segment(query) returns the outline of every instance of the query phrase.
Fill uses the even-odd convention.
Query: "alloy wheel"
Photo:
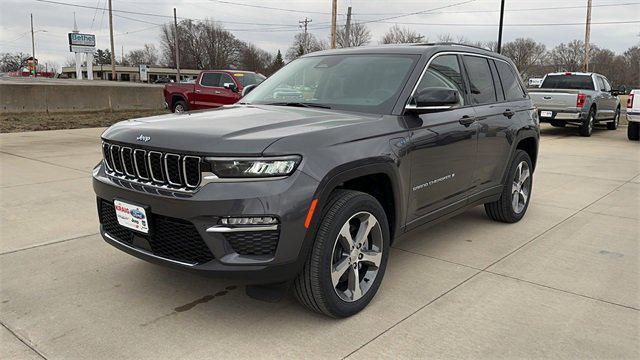
[[[359,212],[349,218],[343,225],[334,243],[331,265],[331,277],[333,286],[336,293],[343,301],[352,302],[359,300],[367,293],[378,274],[382,259],[383,243],[383,234],[379,223],[375,216],[368,212]]]
[[[525,161],[521,161],[516,168],[516,173],[512,185],[512,208],[515,213],[518,214],[522,212],[526,206],[530,194],[531,184],[531,174],[528,163]]]
[[[184,108],[181,104],[177,104],[179,105],[176,105],[174,109],[175,113],[180,113],[184,112]]]

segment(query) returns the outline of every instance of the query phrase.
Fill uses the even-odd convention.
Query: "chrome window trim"
[[[409,102],[414,96],[418,86],[421,82],[427,70],[434,59],[440,56],[449,55],[463,55],[481,57],[498,61],[501,61],[510,65],[508,61],[492,56],[470,52],[460,51],[446,51],[444,52],[436,53],[429,59],[427,63],[423,69],[421,74],[419,78],[414,86],[412,91],[406,100],[405,103],[404,109],[422,109],[415,107],[407,107],[409,104]],[[470,104],[462,107],[474,106],[478,106],[478,104]],[[422,108],[423,109],[437,109],[432,107]],[[458,61],[460,67],[464,66]],[[462,67],[461,70],[462,73]]]
[[[147,159],[147,152],[146,150],[137,148],[133,152],[133,156],[134,166],[136,171],[137,177],[143,180],[150,180],[149,176],[145,177],[141,176],[139,169],[138,162],[136,156],[136,152],[140,151],[143,152],[143,157],[146,167]],[[147,168],[147,174],[150,175],[150,173],[148,167]]]
[[[160,183],[164,183],[166,182],[162,179],[158,180],[155,175],[153,169],[153,167],[151,163],[151,158],[152,154],[159,154],[160,156],[160,164],[162,168],[163,153],[156,151],[149,151],[147,155],[149,170],[150,177],[152,181]]]
[[[169,153],[165,153],[164,156],[164,175],[166,176],[166,180],[168,184],[176,186],[182,186],[181,182],[176,183],[172,181],[169,173],[168,164],[168,157],[170,156],[174,156],[178,158],[178,175],[180,178],[180,174],[181,156],[177,154]]]
[[[186,160],[189,159],[197,159],[198,161],[198,169],[197,173],[198,173],[202,174],[201,167],[201,163],[202,159],[200,157],[187,155],[182,157],[182,171],[183,173],[184,183],[187,188],[191,187],[193,188],[197,188],[200,184],[202,181],[202,176],[199,177],[198,183],[194,185],[190,184],[189,185],[188,177],[186,171]]]
[[[133,149],[130,147],[121,147],[120,156],[122,162],[124,174],[129,176],[133,177],[137,176],[133,173],[129,173],[124,159],[124,155],[125,149],[128,149],[130,151],[132,162],[134,162],[133,155]],[[134,169],[133,169],[135,172],[135,165],[134,163]]]
[[[121,147],[118,145],[111,145],[110,147],[110,151],[113,164],[113,170],[118,174],[124,174],[124,172],[117,169],[116,163],[117,162],[113,160],[114,158],[114,149],[117,153],[116,155],[119,159],[120,157],[120,151]],[[121,164],[124,168],[124,166],[122,163]]]

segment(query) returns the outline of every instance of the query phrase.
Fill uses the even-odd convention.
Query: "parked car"
[[[568,124],[577,125],[581,136],[591,136],[593,128],[596,123],[606,122],[607,129],[614,130],[618,128],[621,107],[618,95],[625,92],[624,85],[617,90],[613,90],[608,80],[603,75],[592,73],[565,72],[546,74],[539,89],[529,89],[530,96],[539,110],[540,122],[548,122],[555,127],[564,127]]]
[[[252,72],[245,71],[225,70],[207,70],[201,72],[193,83],[170,83],[165,85],[164,92],[165,101],[167,108],[174,112],[181,112],[199,109],[216,108],[225,105],[234,104],[241,98],[241,94],[244,87],[261,83],[265,78],[263,75]]]
[[[627,102],[627,109],[628,131],[628,140],[640,140],[640,89],[635,89],[630,92]]]
[[[157,84],[165,84],[174,82],[174,80],[169,78],[170,77],[159,77],[152,83]]]
[[[538,115],[512,62],[507,57],[474,47],[438,44],[353,48],[310,53],[290,63],[244,97],[240,103],[216,111],[165,115],[116,123],[102,134],[104,160],[93,171],[93,187],[97,196],[101,234],[107,242],[125,252],[151,262],[208,275],[243,278],[247,286],[249,296],[274,300],[292,285],[295,296],[309,309],[335,317],[346,317],[361,311],[372,299],[382,283],[392,242],[411,231],[425,231],[425,227],[483,203],[489,219],[510,224],[522,220],[530,203],[533,173],[536,166],[539,137]],[[281,100],[282,89],[303,88],[296,100]],[[143,211],[149,225],[132,223],[131,209]]]

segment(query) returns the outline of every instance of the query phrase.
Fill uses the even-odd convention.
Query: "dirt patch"
[[[127,110],[123,111],[107,111],[44,113],[4,113],[0,114],[0,133],[32,131],[85,128],[96,127],[106,127],[123,120],[165,114],[169,113],[165,110]]]

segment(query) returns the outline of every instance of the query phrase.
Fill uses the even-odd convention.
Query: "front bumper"
[[[102,163],[93,170],[93,187],[98,199],[98,212],[102,211],[101,202],[112,204],[115,199],[147,207],[151,227],[149,235],[135,233],[126,241],[107,231],[105,220],[101,217],[101,233],[106,242],[123,251],[142,259],[167,266],[218,277],[241,278],[255,284],[285,281],[296,277],[301,261],[300,255],[307,232],[304,223],[308,208],[318,185],[316,180],[300,171],[284,179],[269,181],[258,181],[209,183],[191,194],[154,191],[153,187],[131,184],[105,174]],[[227,216],[265,216],[275,216],[279,219],[277,245],[274,253],[246,254],[231,245],[230,239],[224,232],[206,232],[210,227],[218,225],[219,218]],[[157,253],[149,244],[154,241],[154,218],[173,219],[194,228],[193,237],[200,237],[212,255],[212,260],[204,262],[186,261],[180,257]]]

